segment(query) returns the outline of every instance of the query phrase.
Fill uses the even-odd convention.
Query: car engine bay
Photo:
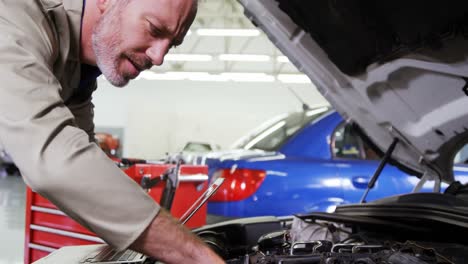
[[[416,193],[406,195],[396,196],[365,204],[340,206],[334,213],[314,213],[297,215],[292,218],[260,217],[234,220],[203,227],[195,231],[212,249],[225,259],[226,263],[237,264],[247,264],[252,263],[261,264],[286,263],[290,264],[307,263],[346,264],[357,263],[361,264],[382,263],[405,264],[409,263],[420,264],[465,263],[468,259],[468,243],[466,239],[468,232],[468,201],[451,194],[427,193]]]

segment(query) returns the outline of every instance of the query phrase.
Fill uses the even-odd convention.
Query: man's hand
[[[193,233],[178,222],[168,213],[162,209],[161,210],[147,229],[142,234],[131,246],[132,249],[152,257],[167,264],[174,263],[213,263],[213,264],[225,262],[210,249],[197,237]]]

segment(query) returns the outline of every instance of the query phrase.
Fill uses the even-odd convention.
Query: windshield
[[[239,142],[234,148],[253,149],[258,149],[268,151],[277,151],[281,146],[285,142],[290,138],[298,131],[306,125],[318,118],[328,111],[329,107],[323,107],[300,112],[292,113],[277,120],[261,130],[251,134]]]

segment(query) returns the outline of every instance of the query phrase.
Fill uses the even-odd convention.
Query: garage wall
[[[163,157],[166,152],[174,152],[180,150],[187,141],[206,141],[218,144],[222,147],[227,147],[240,137],[267,119],[282,113],[301,109],[301,104],[291,92],[287,89],[286,85],[278,82],[268,83],[205,82],[185,81],[164,81],[136,80],[124,88],[115,88],[100,77],[98,90],[94,93],[95,115],[95,122],[98,127],[124,128],[123,149],[123,156],[153,159]],[[327,104],[311,84],[287,84],[311,106]]]

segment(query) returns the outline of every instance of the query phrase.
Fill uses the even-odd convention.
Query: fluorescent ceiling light
[[[226,82],[227,80],[221,76],[208,73],[209,72],[184,72],[186,81],[187,80],[194,81],[202,81],[221,82]],[[170,72],[173,74],[177,74],[177,72]]]
[[[284,83],[311,83],[310,79],[306,75],[302,74],[279,74],[277,77],[278,80]]]
[[[163,74],[157,73],[150,71],[147,70],[140,73],[138,77],[136,78],[137,80],[141,79],[150,80],[183,80],[184,78],[183,76],[176,74],[165,73]]]
[[[291,61],[287,58],[289,57],[283,56],[278,56],[276,59],[278,62],[287,63]]]
[[[222,81],[226,81],[225,79],[218,75],[214,75],[207,72],[167,72],[160,75],[162,75],[172,76],[172,77],[176,76],[181,79],[183,80],[200,81],[218,81],[218,82]]]
[[[257,55],[239,54],[223,54],[219,55],[219,60],[224,61],[238,61],[257,62],[265,62],[270,61],[270,56],[266,55]]]
[[[230,81],[239,82],[274,82],[275,80],[274,75],[269,75],[262,73],[231,73],[211,74],[207,72],[175,72],[157,73],[149,71],[143,71],[137,79],[156,80],[180,80],[203,81],[226,82]]]
[[[220,76],[225,76],[229,80],[237,82],[274,82],[275,80],[274,76],[273,75],[269,75],[262,73],[221,73]]]
[[[158,73],[151,71],[142,71],[136,80],[146,79],[144,80],[159,80],[178,81],[183,80],[217,82],[226,82],[230,81],[239,82],[274,82],[275,80],[275,76],[262,73],[234,73],[226,72],[218,74],[213,74],[206,72],[172,72]],[[310,84],[311,82],[307,76],[302,74],[279,74],[276,79],[284,83]],[[101,74],[100,78],[105,79]]]
[[[225,82],[230,81],[226,77],[219,75],[214,75],[207,72],[173,72],[157,73],[149,71],[145,71],[141,73],[137,79],[156,80],[166,80],[170,81],[181,80],[200,81],[221,82]]]
[[[144,71],[140,73],[137,79],[156,80],[167,80],[171,81],[178,80],[204,81],[228,81],[225,78],[218,75],[213,75],[206,72],[173,72],[157,73],[150,71]]]
[[[255,29],[197,29],[197,34],[201,36],[234,36],[253,37],[258,36],[260,35],[260,31]]]
[[[164,58],[165,61],[191,61],[206,62],[211,61],[213,60],[213,56],[209,55],[197,54],[167,54]]]

